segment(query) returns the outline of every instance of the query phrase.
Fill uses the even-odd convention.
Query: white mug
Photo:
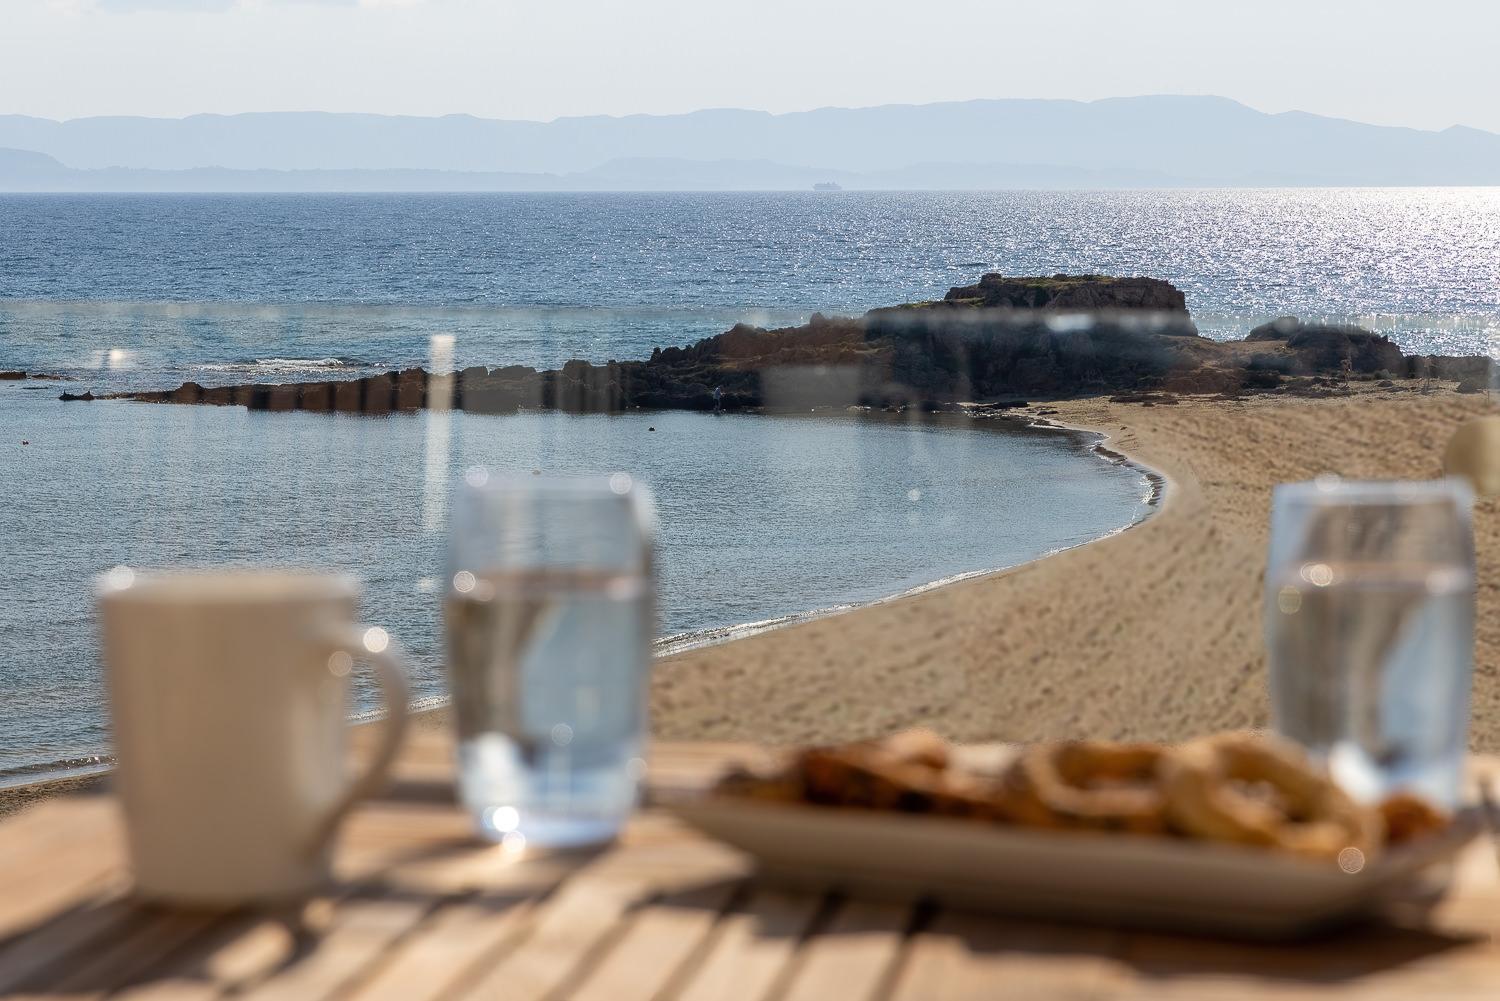
[[[331,837],[354,802],[377,791],[395,756],[406,725],[408,691],[403,663],[384,630],[355,625],[359,585],[350,577],[280,570],[241,570],[141,573],[121,567],[101,576],[98,590],[117,770],[137,893],[147,898],[207,906],[227,906],[300,897],[328,881]],[[352,780],[346,774],[348,675],[356,657],[374,666],[389,711],[381,746],[362,775]]]

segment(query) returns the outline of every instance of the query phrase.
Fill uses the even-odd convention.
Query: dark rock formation
[[[1490,358],[1479,356],[1459,357],[1427,355],[1423,356],[1410,356],[1405,359],[1405,374],[1412,378],[1479,384],[1487,389],[1492,379],[1493,363]]]
[[[1406,358],[1388,338],[1358,328],[1307,324],[1288,318],[1256,329],[1245,342],[1219,343],[1198,336],[1179,290],[1158,279],[1083,277],[1014,278],[986,275],[977,285],[956,288],[941,302],[877,309],[855,319],[814,316],[805,326],[767,330],[743,324],[689,346],[658,348],[647,361],[567,362],[559,370],[476,366],[446,375],[410,368],[348,381],[206,388],[191,382],[167,392],[122,394],[144,401],[238,405],[271,411],[302,410],[381,414],[430,408],[501,414],[527,409],[555,409],[579,413],[613,412],[633,408],[713,409],[719,387],[724,409],[806,410],[814,407],[953,408],[960,403],[994,404],[1082,395],[1139,395],[1163,403],[1165,394],[1234,394],[1316,384],[1321,393],[1351,378],[1432,378],[1488,386],[1489,359]]]
[[[1387,337],[1350,325],[1307,324],[1294,317],[1283,317],[1255,328],[1246,337],[1247,342],[1281,342],[1294,353],[1302,373],[1345,371],[1364,374],[1384,372],[1403,373],[1406,367],[1405,359],[1399,348]]]
[[[23,380],[27,378],[27,373],[23,371],[0,371],[0,381]]]
[[[60,395],[59,399],[63,401],[92,401],[96,399],[95,395],[89,390],[82,394],[73,394],[65,392]]]
[[[1281,342],[1288,350],[1276,363],[1284,374],[1350,373],[1381,376],[1385,380],[1401,377],[1433,379],[1489,388],[1493,362],[1484,356],[1405,356],[1389,338],[1352,325],[1307,324],[1295,317],[1282,317],[1250,330],[1246,342]]]
[[[1098,275],[1071,276],[1059,274],[1048,277],[1006,277],[997,273],[987,273],[975,285],[950,288],[942,303],[951,306],[1069,311],[1089,311],[1127,309],[1188,313],[1184,294],[1169,282],[1145,277],[1114,277]]]

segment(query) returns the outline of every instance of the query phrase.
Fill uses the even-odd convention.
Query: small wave
[[[413,714],[430,711],[447,705],[450,701],[448,695],[433,695],[413,698],[408,705],[408,712]],[[349,723],[360,724],[384,719],[388,712],[383,708],[375,708],[351,713],[347,718]]]
[[[256,359],[256,365],[273,368],[283,367],[314,368],[338,368],[349,367],[355,363],[348,359],[332,358],[300,359],[294,358],[274,358]]]
[[[333,357],[317,358],[294,358],[273,357],[224,363],[204,363],[196,365],[197,369],[208,371],[239,372],[278,372],[331,371],[365,367],[364,363],[357,360]]]
[[[0,789],[9,788],[65,778],[106,772],[112,767],[115,759],[106,755],[90,755],[88,756],[19,766],[0,770]]]

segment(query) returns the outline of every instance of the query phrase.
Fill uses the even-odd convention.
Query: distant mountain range
[[[1462,126],[1435,131],[1376,126],[1296,112],[1267,115],[1225,98],[1156,96],[1093,101],[1001,100],[814,111],[779,115],[741,110],[708,110],[684,115],[568,118],[545,123],[478,119],[466,115],[429,118],[323,113],[267,113],[175,119],[91,118],[60,122],[23,116],[0,116],[0,191],[453,191],[806,189],[822,181],[853,189],[1092,188],[1184,186],[1500,184],[1500,135]]]

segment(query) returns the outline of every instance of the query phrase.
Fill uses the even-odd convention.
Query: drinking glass
[[[623,472],[601,477],[499,476],[477,467],[468,471],[456,492],[452,512],[445,609],[450,684],[457,725],[460,793],[481,834],[510,848],[578,846],[612,838],[635,804],[637,783],[642,776],[650,645],[654,630],[654,507],[649,491]]]
[[[1306,746],[1353,796],[1373,801],[1399,789],[1414,791],[1443,806],[1457,804],[1466,744],[1473,655],[1474,560],[1470,515],[1473,497],[1466,482],[1457,478],[1417,482],[1352,482],[1326,476],[1315,481],[1281,485],[1274,492],[1265,597],[1273,724],[1276,730]]]

